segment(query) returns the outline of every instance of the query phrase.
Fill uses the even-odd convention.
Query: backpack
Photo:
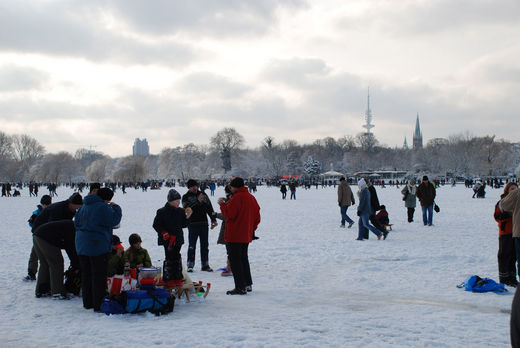
[[[137,313],[148,311],[157,315],[166,314],[173,311],[175,299],[168,291],[154,286],[141,286],[141,290],[127,291],[123,291],[120,295],[106,296],[101,306],[101,311],[108,315],[112,314]]]
[[[508,291],[505,289],[505,285],[500,283],[495,282],[493,279],[487,278],[482,278],[477,275],[473,275],[467,279],[464,283],[458,285],[459,288],[463,288],[467,291],[475,292],[479,293],[488,292],[503,293]]]
[[[70,266],[66,272],[65,270],[64,277],[65,279],[64,286],[67,292],[71,293],[77,296],[79,296],[81,289],[81,275],[79,271]]]

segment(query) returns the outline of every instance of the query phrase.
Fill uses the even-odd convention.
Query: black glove
[[[357,214],[357,216],[361,216],[361,213],[358,209]]]

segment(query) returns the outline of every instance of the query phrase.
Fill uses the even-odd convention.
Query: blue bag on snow
[[[142,286],[141,290],[129,291],[124,291],[119,295],[109,297],[107,296],[101,306],[101,310],[108,315],[112,314],[137,313],[149,311],[157,315],[165,314],[173,311],[175,299],[168,291],[153,286],[147,287]]]
[[[482,278],[476,275],[473,275],[466,280],[460,287],[464,287],[465,291],[468,291],[480,293],[487,292],[493,292],[498,293],[507,292],[504,284],[498,283],[492,279],[488,278]]]

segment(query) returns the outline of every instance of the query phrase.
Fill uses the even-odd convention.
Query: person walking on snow
[[[415,179],[410,179],[407,185],[403,188],[401,192],[403,195],[403,201],[405,202],[405,206],[407,209],[407,215],[408,221],[409,223],[413,222],[413,219],[416,206],[416,193],[417,187],[414,185],[416,184]]]
[[[423,220],[424,226],[432,226],[433,222],[433,210],[434,202],[436,195],[436,190],[433,184],[429,180],[427,176],[423,176],[422,183],[418,187],[416,191],[416,195],[420,202],[422,210]]]
[[[343,228],[345,227],[345,222],[348,222],[348,228],[351,228],[354,222],[347,214],[347,210],[350,205],[354,205],[355,201],[354,196],[350,187],[344,177],[340,177],[339,184],[337,189],[338,199],[338,204],[340,208],[341,218],[341,223],[340,227]]]
[[[357,240],[363,240],[364,227],[373,232],[378,238],[378,240],[381,239],[382,233],[376,228],[369,223],[369,218],[374,212],[371,206],[370,199],[370,193],[367,187],[367,185],[364,179],[360,179],[358,183],[359,191],[358,190],[359,200],[359,204],[357,210],[357,215],[359,216],[358,227],[358,236]]]

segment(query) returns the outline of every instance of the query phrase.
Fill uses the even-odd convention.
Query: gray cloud
[[[0,92],[26,91],[29,90],[40,89],[44,87],[49,80],[48,74],[39,70],[29,67],[13,65],[7,65],[3,66],[0,66]]]
[[[295,10],[306,6],[305,1],[299,0],[286,1],[282,3],[275,0],[263,0],[251,1],[245,0],[209,1],[201,0],[181,1],[155,0],[152,7],[149,3],[137,0],[112,0],[107,2],[103,1],[101,3],[106,4],[112,13],[138,31],[156,35],[170,35],[179,32],[185,33],[189,31],[190,35],[202,35],[223,38],[255,35],[263,35],[276,21],[275,11],[279,6],[289,7]]]
[[[520,2],[513,0],[502,0],[498,2],[490,0],[461,0],[457,1],[445,0],[434,0],[425,2],[407,1],[395,3],[382,0],[372,2],[363,15],[345,15],[337,23],[340,28],[361,30],[368,27],[377,27],[382,34],[409,35],[421,35],[456,30],[467,27],[478,26],[511,24],[516,25],[520,20]]]
[[[183,80],[178,83],[177,88],[181,93],[187,93],[194,96],[205,97],[217,97],[226,99],[235,98],[239,98],[252,89],[250,87],[243,84],[234,82],[225,77],[206,72],[198,72],[186,76]]]
[[[140,40],[124,36],[117,32],[107,29],[101,20],[102,9],[93,8],[82,11],[82,6],[74,6],[73,2],[64,1],[45,4],[38,4],[34,2],[7,1],[0,3],[0,22],[2,26],[0,33],[0,51],[9,52],[40,53],[52,55],[76,56],[94,61],[113,61],[121,63],[132,63],[139,64],[160,63],[175,66],[175,65],[191,63],[197,58],[197,53],[187,46],[166,38],[159,42]]]

